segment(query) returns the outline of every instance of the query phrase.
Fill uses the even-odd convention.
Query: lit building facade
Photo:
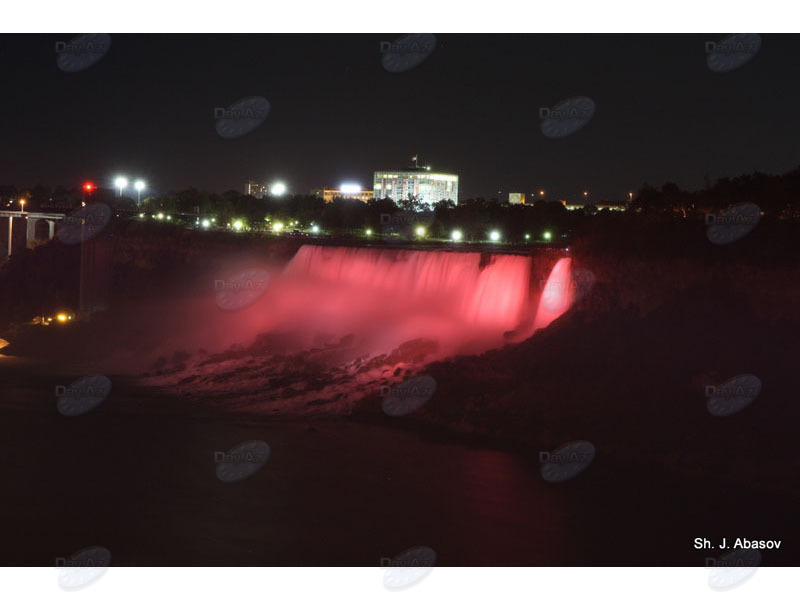
[[[509,204],[526,204],[526,197],[525,193],[509,193]]]
[[[259,183],[255,181],[250,180],[245,183],[244,187],[244,191],[245,195],[249,195],[253,196],[257,198],[263,198],[267,193],[267,188],[265,184]]]
[[[458,204],[458,176],[454,174],[432,172],[429,167],[418,167],[414,158],[415,165],[401,171],[375,171],[374,176],[374,198],[390,198],[395,201],[406,200],[411,196],[424,203],[431,204],[444,200],[450,200]]]
[[[323,198],[325,203],[333,202],[334,199],[343,199],[358,200],[365,203],[373,198],[373,190],[364,190],[346,186],[343,186],[339,189],[317,188],[311,190],[312,195]]]
[[[606,209],[612,211],[626,211],[629,203],[625,201],[616,201],[610,200],[608,201],[601,201],[594,205],[598,211]],[[583,210],[585,207],[595,203],[584,200],[576,201],[566,200],[560,200],[561,204],[568,210]]]

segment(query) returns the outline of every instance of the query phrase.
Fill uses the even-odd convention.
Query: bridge
[[[25,236],[25,246],[32,249],[36,240],[36,226],[39,221],[45,221],[48,225],[48,241],[54,237],[56,221],[62,220],[67,216],[63,213],[49,213],[20,211],[0,210],[0,219],[4,218],[8,218],[8,244],[6,257],[10,257],[13,249],[13,229],[14,219],[23,219],[26,221]]]

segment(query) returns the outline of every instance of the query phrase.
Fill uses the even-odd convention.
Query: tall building
[[[424,203],[432,204],[444,200],[450,200],[458,204],[458,176],[454,174],[432,172],[430,166],[420,166],[415,155],[411,164],[405,170],[395,171],[375,171],[374,176],[374,198],[390,198],[395,201],[406,200],[411,196]]]
[[[244,191],[245,195],[249,195],[253,196],[257,198],[263,198],[267,192],[267,188],[265,184],[259,183],[255,181],[250,180],[245,183],[244,187]]]

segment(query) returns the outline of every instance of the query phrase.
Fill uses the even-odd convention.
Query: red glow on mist
[[[535,320],[535,329],[546,327],[554,320],[567,311],[574,299],[574,290],[571,267],[571,258],[560,258],[553,268],[546,282],[543,287]]]

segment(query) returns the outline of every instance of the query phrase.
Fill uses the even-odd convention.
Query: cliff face
[[[113,255],[111,263],[112,273],[98,273],[98,277],[109,278],[111,282],[109,305],[113,307],[131,296],[145,295],[148,290],[162,290],[187,285],[199,270],[218,268],[233,257],[245,260],[249,257],[262,261],[287,262],[303,242],[301,238],[284,238],[274,239],[245,234],[233,236],[228,233],[197,231],[151,223],[127,222],[113,223],[97,237],[86,244],[90,248],[101,244],[110,248]],[[55,239],[34,249],[21,249],[0,268],[0,328],[15,322],[24,322],[43,312],[51,312],[62,307],[78,309],[81,250],[80,245],[65,245]]]
[[[569,440],[591,440],[602,459],[693,476],[715,478],[723,483],[761,485],[773,490],[793,490],[789,473],[798,467],[790,424],[800,415],[797,405],[796,370],[797,344],[800,339],[800,269],[796,266],[774,266],[691,259],[575,255],[574,265],[592,270],[597,279],[592,291],[552,324],[521,343],[486,353],[428,365],[423,371],[437,380],[436,394],[421,411],[405,418],[465,433],[477,433],[540,450],[552,450]],[[761,392],[743,411],[721,418],[707,408],[707,386],[719,386],[733,377],[754,374],[762,383]],[[359,408],[377,415],[375,402],[365,398]]]

